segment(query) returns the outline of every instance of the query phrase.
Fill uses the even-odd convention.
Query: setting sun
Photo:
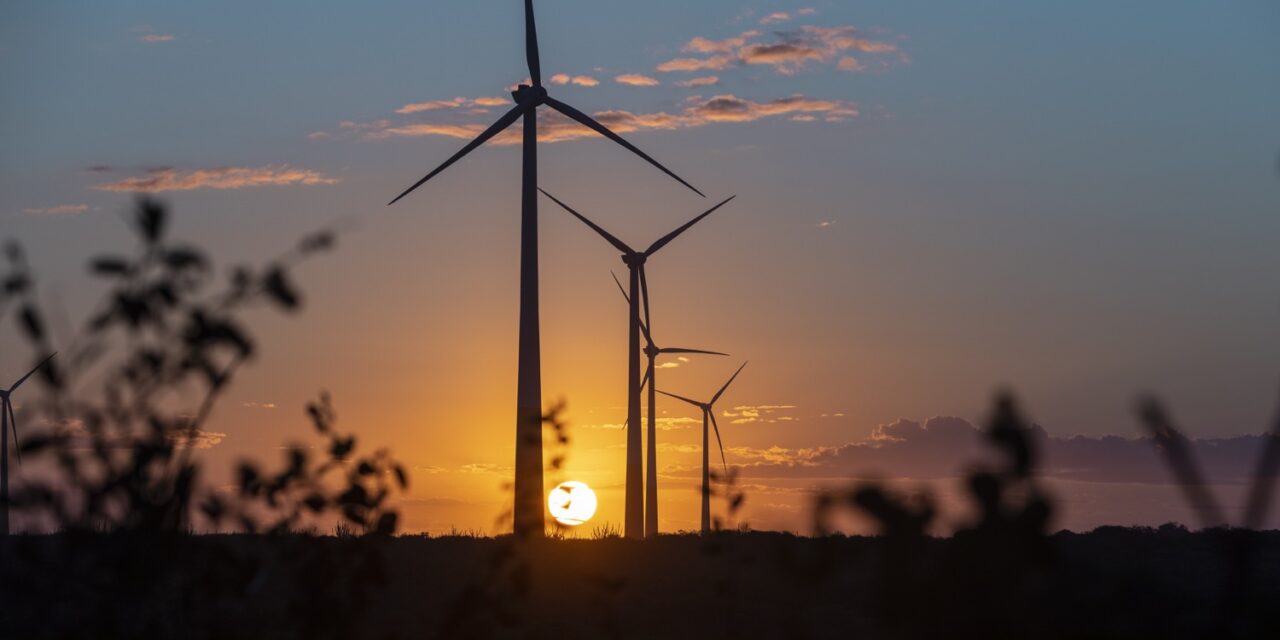
[[[596,512],[597,500],[595,493],[584,483],[576,481],[567,481],[560,484],[549,493],[548,503],[551,514],[559,523],[568,526],[578,526],[590,520]]]

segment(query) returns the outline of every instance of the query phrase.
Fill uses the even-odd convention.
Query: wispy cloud
[[[871,55],[898,54],[894,61],[905,62],[906,58],[894,43],[860,37],[853,26],[825,27],[805,25],[790,29],[773,31],[768,34],[755,30],[746,31],[736,36],[720,40],[714,40],[699,36],[692,39],[682,48],[685,52],[703,54],[708,57],[681,57],[662,63],[656,67],[659,72],[690,72],[708,70],[722,70],[734,65],[765,65],[784,75],[793,74],[810,64],[834,64],[841,71],[864,71],[869,67],[847,53],[856,52]],[[791,19],[789,14],[779,12],[761,19],[763,25]],[[888,65],[887,61],[879,60],[879,65]]]
[[[786,12],[775,12],[761,18],[758,22],[762,25],[766,25],[789,21],[791,19],[791,15]]]
[[[668,361],[657,364],[655,368],[662,369],[669,369],[678,368],[684,364],[691,362],[689,358],[682,356],[678,356],[675,361]]]
[[[89,206],[84,204],[66,204],[43,208],[28,208],[23,210],[24,213],[35,215],[74,215],[83,213],[89,211]]]
[[[277,409],[277,404],[270,402],[244,402],[240,405],[245,408],[263,409],[272,410]]]
[[[472,463],[462,465],[459,470],[464,473],[482,474],[495,473],[506,473],[511,471],[513,467],[499,465],[491,463]]]
[[[175,40],[175,36],[168,34],[147,34],[139,37],[138,40],[141,42],[150,44],[168,42]]]
[[[615,77],[614,81],[620,84],[632,86],[656,86],[660,84],[658,80],[654,78],[640,74],[623,74]]]
[[[570,76],[569,74],[559,73],[552,76],[549,80],[554,84],[563,85],[572,84],[587,87],[594,87],[598,85],[599,81],[593,77],[585,75]]]
[[[397,114],[410,114],[428,111],[467,107],[487,109],[489,107],[506,105],[511,101],[498,97],[484,97],[472,99],[461,97],[445,100],[437,100],[407,104],[396,110]]]
[[[859,115],[856,104],[842,101],[813,99],[800,95],[759,102],[728,94],[705,98],[694,96],[688,99],[682,112],[674,114],[663,112],[643,114],[620,110],[599,111],[593,114],[596,120],[620,134],[650,130],[675,130],[693,128],[715,123],[741,123],[776,117],[803,115],[820,116],[829,122],[839,122]],[[360,132],[364,138],[373,140],[402,137],[440,136],[469,140],[480,134],[489,125],[480,123],[461,124],[441,122],[428,122],[393,124],[385,120],[366,124],[342,123],[342,128]],[[597,133],[555,112],[540,116],[538,141],[550,143],[597,137]],[[521,133],[515,129],[509,129],[492,138],[492,143],[500,145],[512,145],[521,143]]]
[[[676,82],[675,85],[681,87],[694,87],[709,86],[718,84],[720,80],[718,76],[712,75],[708,76],[697,77]]]
[[[270,165],[261,167],[224,167],[183,171],[171,168],[159,168],[147,171],[144,175],[131,177],[93,186],[98,190],[116,192],[149,192],[182,191],[198,189],[239,189],[251,187],[296,185],[323,185],[336,184],[339,180],[311,170],[295,168],[285,165]]]
[[[656,428],[665,431],[680,430],[687,429],[694,425],[700,425],[702,420],[689,417],[670,417],[658,416],[655,421]],[[625,423],[620,422],[616,423],[587,424],[577,425],[577,428],[612,430],[620,430],[625,428]],[[647,424],[647,417],[641,417],[645,424]]]
[[[731,418],[731,423],[736,424],[790,422],[799,420],[788,413],[795,409],[797,405],[780,404],[778,405],[740,405],[721,411],[721,417]]]

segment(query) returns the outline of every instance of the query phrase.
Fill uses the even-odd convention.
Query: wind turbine
[[[43,367],[54,357],[56,353],[49,356],[30,371],[20,378],[7,389],[0,389],[0,535],[8,535],[10,530],[9,523],[9,487],[8,448],[9,434],[12,433],[17,460],[20,464],[20,455],[18,451],[17,421],[12,407],[11,396],[30,376]]]
[[[747,363],[745,362],[708,402],[704,403],[671,393],[658,391],[663,394],[683,401],[700,408],[703,413],[702,474],[701,525],[701,531],[704,535],[710,531],[710,507],[709,458],[708,417],[715,431],[722,458],[722,462],[727,472],[727,464],[725,460],[723,446],[714,413],[714,404],[723,394]]]
[[[700,354],[726,356],[730,354],[719,352],[684,348],[666,347],[659,348],[652,338],[651,319],[648,315],[648,301],[647,288],[642,286],[646,318],[639,324],[646,342],[644,352],[648,359],[645,377],[641,384],[642,389],[648,384],[647,440],[646,457],[645,530],[646,537],[656,537],[658,533],[658,514],[656,455],[656,356],[663,354]],[[611,275],[625,299],[630,303],[630,298],[621,283],[611,271]]]
[[[624,536],[641,538],[644,534],[644,507],[642,493],[641,438],[640,431],[631,425],[640,425],[640,364],[639,360],[640,304],[643,296],[646,320],[648,316],[648,293],[641,295],[641,289],[647,292],[647,283],[644,273],[644,266],[648,258],[695,224],[737,196],[731,196],[656,241],[644,251],[635,250],[544,190],[539,188],[541,192],[595,231],[622,253],[622,259],[630,271],[629,320],[628,401],[624,527]]]
[[[537,184],[537,107],[544,104],[623,146],[701,196],[701,192],[618,135],[576,108],[550,97],[542,83],[536,30],[532,0],[524,0],[526,60],[532,85],[521,85],[511,93],[516,105],[495,123],[442,164],[387,204],[393,204],[523,117],[523,172],[521,218],[521,255],[516,444],[513,521],[515,533],[520,536],[542,536],[544,529],[544,504],[542,474],[542,440],[537,239],[537,198],[534,190]]]

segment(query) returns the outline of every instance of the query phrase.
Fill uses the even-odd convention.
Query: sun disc
[[[584,483],[577,481],[567,481],[560,484],[549,493],[548,500],[548,506],[552,516],[561,524],[568,526],[578,526],[590,520],[597,508],[597,499],[595,493]]]

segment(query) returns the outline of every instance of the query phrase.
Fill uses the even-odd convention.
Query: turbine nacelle
[[[536,86],[522,84],[517,86],[516,90],[511,92],[513,99],[517,104],[524,105],[541,105],[549,95],[545,87],[540,85]]]
[[[647,257],[645,254],[632,252],[622,254],[622,261],[628,266],[634,268],[643,266],[647,262]]]

